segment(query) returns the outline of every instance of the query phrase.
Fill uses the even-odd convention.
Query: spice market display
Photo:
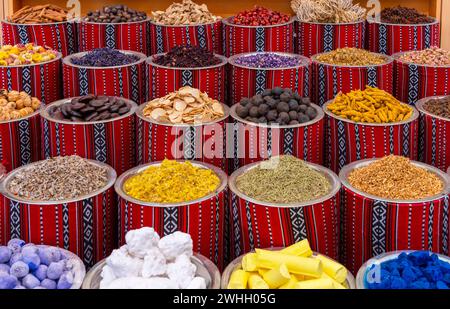
[[[234,7],[209,0],[176,0],[171,5],[125,1],[121,3],[93,3],[81,8],[80,17],[51,1],[47,4],[19,1],[1,22],[0,69],[0,289],[431,289],[450,289],[450,264],[448,235],[450,184],[450,51],[441,46],[441,21],[435,14],[395,1],[381,1],[381,9],[375,14],[359,0],[283,0],[283,5],[272,1],[246,2]]]

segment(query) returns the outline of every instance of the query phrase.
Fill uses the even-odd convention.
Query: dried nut
[[[221,19],[221,17],[216,16],[209,12],[208,8],[205,4],[199,5],[190,0],[184,0],[180,3],[174,3],[168,7],[165,11],[153,11],[152,13],[153,19],[156,23],[168,25],[191,25],[214,22]]]
[[[35,112],[41,106],[41,102],[37,98],[33,98],[24,92],[12,91],[0,90],[0,121],[7,121],[13,119],[19,119],[27,116]]]
[[[189,124],[213,121],[219,119],[225,115],[224,106],[216,100],[209,98],[207,94],[203,93],[199,90],[191,87],[182,87],[177,92],[171,93],[164,97],[148,102],[143,110],[143,115],[163,123],[181,124],[182,123]]]

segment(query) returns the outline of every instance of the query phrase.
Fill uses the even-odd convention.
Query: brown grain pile
[[[388,199],[399,200],[417,200],[433,196],[442,192],[444,188],[444,183],[437,175],[422,168],[413,165],[409,159],[404,157],[391,155],[378,160],[364,167],[356,169],[349,174],[348,180],[353,187],[363,192],[376,196]]]

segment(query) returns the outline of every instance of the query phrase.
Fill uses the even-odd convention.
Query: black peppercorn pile
[[[104,96],[97,96],[91,94],[81,97],[73,98],[70,102],[59,105],[50,109],[49,113],[52,118],[59,120],[65,120],[79,122],[92,122],[113,119],[126,114],[131,110],[131,104],[120,98]]]
[[[312,107],[309,98],[302,98],[297,93],[293,93],[291,89],[276,88],[265,90],[262,94],[258,94],[251,98],[245,98],[241,100],[236,107],[236,112],[237,116],[250,122],[257,123],[266,124],[295,125],[305,123],[315,119],[317,117],[317,113],[316,109]]]
[[[130,8],[125,5],[113,5],[111,6],[104,6],[101,10],[89,11],[84,19],[84,20],[89,22],[106,23],[116,23],[133,22],[142,21],[147,19],[147,14],[142,11],[138,11]]]
[[[163,55],[154,58],[154,63],[164,66],[171,67],[191,68],[202,67],[206,67],[215,65],[219,64],[223,61],[214,55],[213,53],[205,49],[201,48],[197,46],[176,46],[167,53]]]
[[[385,23],[400,24],[419,24],[432,23],[434,19],[428,16],[417,11],[417,9],[398,6],[399,7],[386,8],[382,10],[381,15],[381,21]]]
[[[424,110],[434,115],[441,117],[446,118],[450,120],[450,96],[449,96],[438,99],[432,99],[426,102],[423,106]]]

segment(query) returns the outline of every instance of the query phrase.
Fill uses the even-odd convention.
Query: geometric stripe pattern
[[[94,236],[93,229],[94,229],[93,224],[94,219],[93,208],[93,201],[92,197],[87,199],[83,200],[82,204],[83,204],[82,214],[83,224],[83,241],[84,245],[83,250],[83,262],[88,266],[94,266],[94,255],[93,240]]]
[[[105,35],[106,43],[106,47],[109,48],[114,49],[116,48],[115,31],[115,25],[113,24],[106,24]]]
[[[106,130],[105,123],[98,123],[93,125],[94,129],[94,146],[95,160],[105,163],[107,162],[107,151]]]
[[[21,218],[20,203],[11,200],[10,203],[10,232],[11,238],[21,238]]]
[[[305,223],[304,208],[302,207],[294,207],[296,208],[291,208],[289,209],[289,213],[292,224],[292,230],[293,234],[294,242],[298,242],[302,240],[307,238],[306,221]]]
[[[372,242],[373,246],[372,250],[373,252],[373,256],[376,256],[386,252],[386,230],[387,208],[387,203],[378,200],[374,202],[372,210],[373,217],[372,218]]]
[[[19,131],[20,151],[20,155],[21,165],[25,165],[30,163],[31,161],[31,143],[30,128],[30,124],[28,120],[21,120],[18,125]]]
[[[263,27],[257,27],[256,30],[256,52],[261,52],[265,51],[265,31]]]
[[[178,208],[176,207],[165,207],[163,212],[164,220],[164,224],[163,228],[164,232],[164,236],[169,235],[177,231],[178,229]]]

